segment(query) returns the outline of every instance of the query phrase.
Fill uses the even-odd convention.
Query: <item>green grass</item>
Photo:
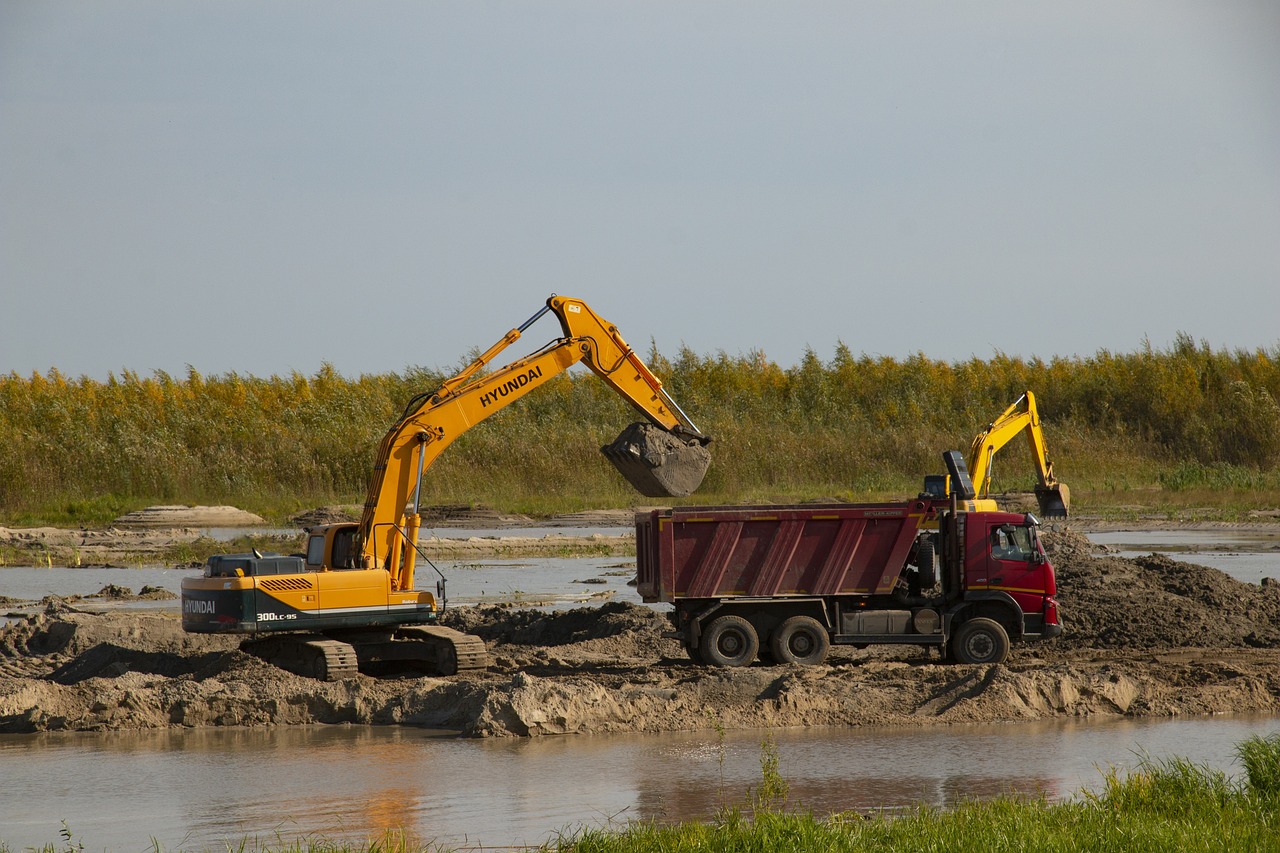
[[[1171,348],[1046,360],[1003,357],[948,363],[917,356],[902,360],[855,355],[842,344],[826,362],[813,353],[786,369],[757,354],[699,356],[686,348],[671,359],[652,351],[645,358],[684,410],[713,438],[713,467],[693,503],[791,501],[824,498],[864,500],[915,495],[924,473],[940,473],[942,450],[967,448],[972,437],[1027,388],[1036,392],[1057,474],[1070,485],[1076,506],[1088,511],[1210,506],[1227,517],[1280,501],[1280,350],[1214,351],[1182,335]],[[131,509],[158,503],[232,503],[279,523],[292,512],[325,503],[361,504],[378,440],[414,394],[437,387],[445,375],[425,369],[347,379],[327,367],[312,376],[214,376],[123,373],[104,382],[49,373],[0,377],[0,524],[102,524]],[[539,515],[643,503],[596,450],[637,416],[626,402],[588,372],[560,376],[462,435],[427,473],[425,503],[474,504]],[[1030,489],[1034,471],[1017,441],[997,457],[996,491]]]

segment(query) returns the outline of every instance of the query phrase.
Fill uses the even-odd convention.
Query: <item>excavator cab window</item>
[[[309,536],[308,540],[306,561],[308,566],[317,568],[323,565],[324,560],[325,538],[323,534]]]
[[[353,568],[357,567],[353,560],[353,548],[356,529],[353,525],[352,527],[336,531],[333,540],[333,563],[331,568],[338,569]]]

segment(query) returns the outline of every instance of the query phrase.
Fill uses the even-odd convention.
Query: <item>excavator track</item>
[[[485,669],[490,664],[487,649],[482,639],[444,626],[433,625],[405,627],[396,630],[397,639],[422,643],[434,651],[436,673],[440,675],[452,675],[464,672]]]
[[[303,634],[287,634],[263,638],[246,640],[241,643],[241,650],[254,655],[273,665],[302,676],[331,682],[353,677],[358,673],[358,658],[355,648],[350,644],[319,635]]]

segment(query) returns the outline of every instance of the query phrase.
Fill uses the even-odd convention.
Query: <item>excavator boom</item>
[[[362,562],[366,567],[387,566],[391,572],[393,589],[413,588],[413,547],[420,521],[419,502],[423,474],[446,447],[470,428],[581,361],[643,414],[650,423],[631,426],[602,452],[643,495],[677,497],[689,494],[699,486],[710,462],[706,438],[666,393],[657,377],[646,367],[615,328],[579,299],[553,295],[539,312],[506,335],[455,376],[445,380],[435,392],[416,396],[381,442],[358,532]],[[550,311],[559,318],[563,334],[539,350],[486,374],[483,370],[537,320]]]
[[[1036,468],[1038,481],[1035,487],[1036,498],[1042,515],[1046,517],[1068,517],[1071,496],[1068,487],[1054,478],[1052,463],[1049,458],[1034,394],[1028,390],[975,438],[969,451],[968,469],[973,477],[977,499],[988,499],[992,477],[992,467],[995,454],[1018,434],[1024,434]]]

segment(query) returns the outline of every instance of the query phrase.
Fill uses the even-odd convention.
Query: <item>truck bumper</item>
[[[1024,614],[1023,636],[1024,640],[1037,640],[1050,639],[1060,636],[1063,632],[1063,627],[1060,623],[1046,624],[1043,616],[1039,614]]]

